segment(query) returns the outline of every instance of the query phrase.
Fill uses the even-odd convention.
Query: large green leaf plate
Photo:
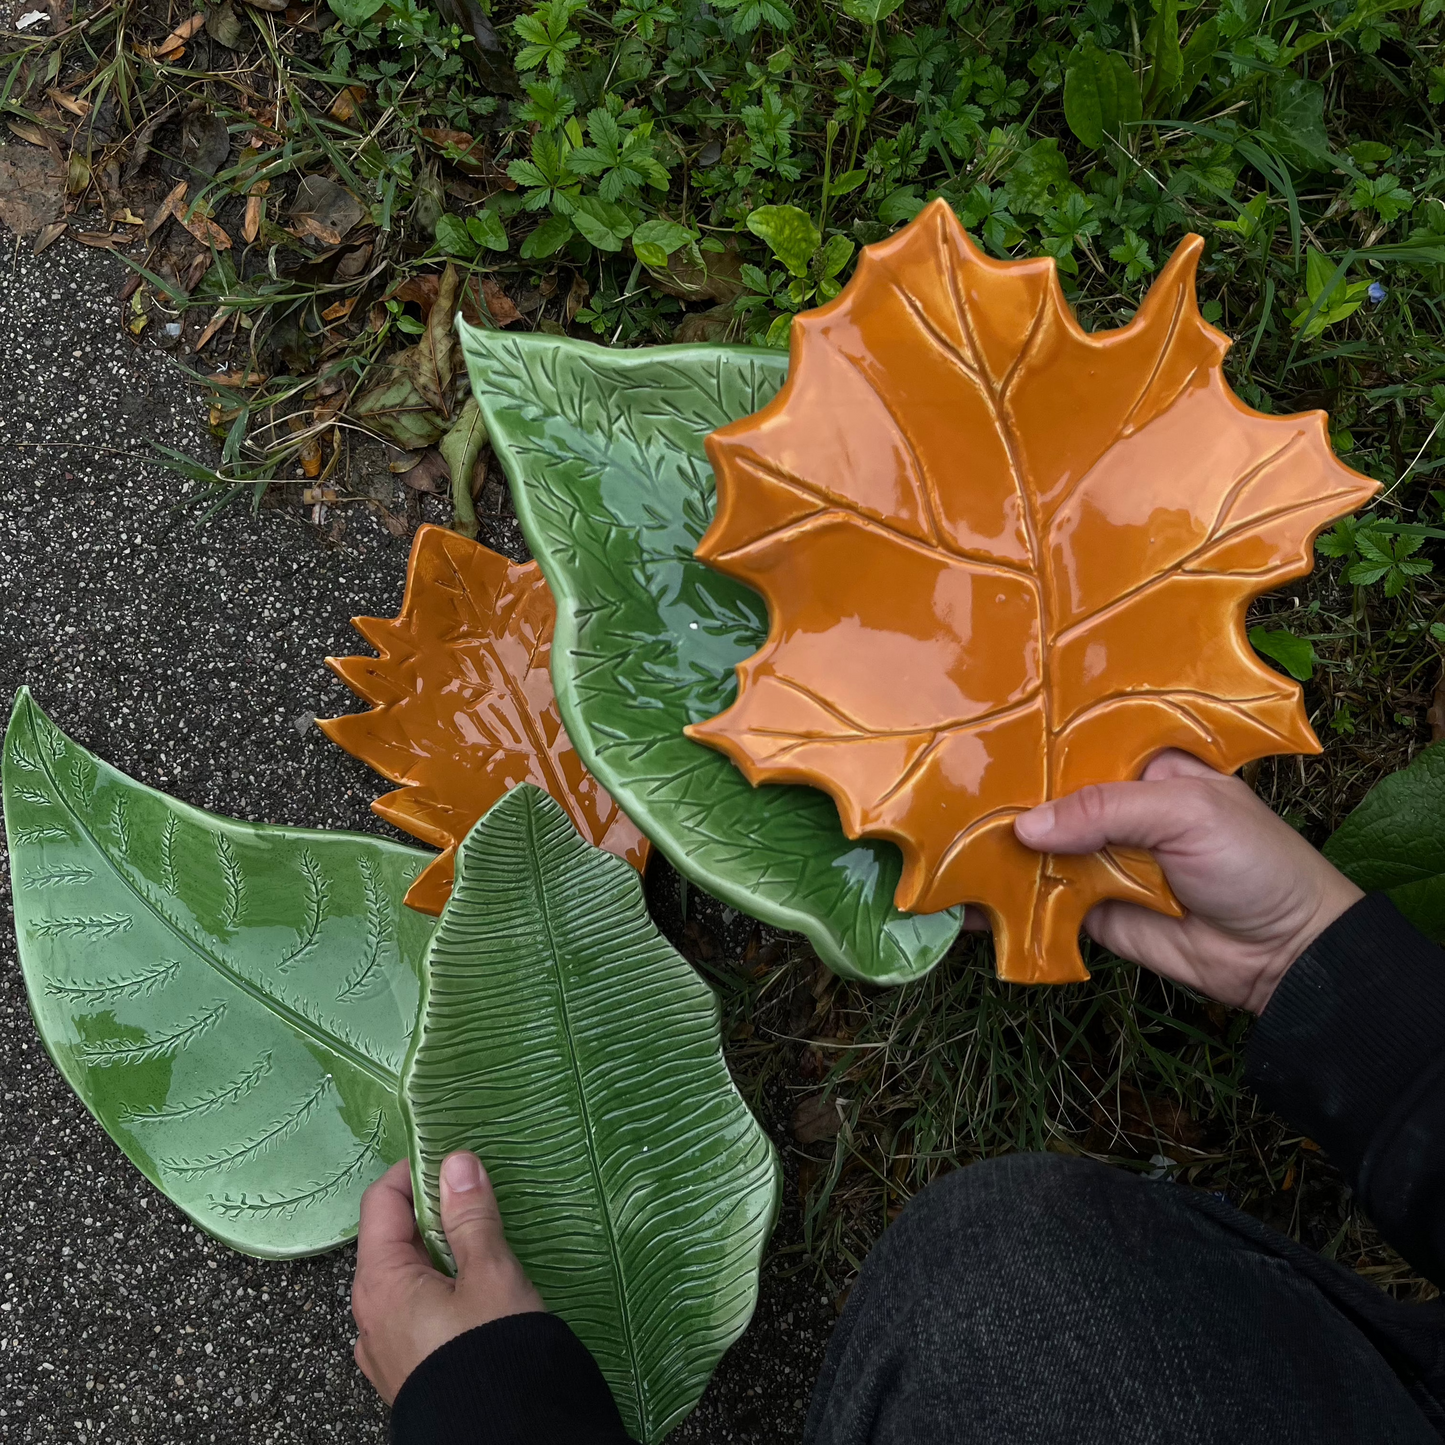
[[[1385,891],[1405,916],[1434,941],[1445,943],[1445,741],[1424,749],[1408,766],[1382,779],[1326,842],[1323,853],[1353,881],[1366,891]]]
[[[420,964],[434,923],[402,905],[402,896],[432,855],[370,837],[256,825],[215,817],[140,785],[64,737],[22,688],[6,732],[3,765],[4,805],[21,965],[39,1034],[65,1079],[136,1166],[201,1227],[238,1250],[268,1258],[323,1252],[356,1234],[361,1190],[408,1147],[396,1093],[418,1006]]]
[[[755,592],[693,559],[692,552],[713,516],[715,482],[702,445],[709,431],[761,408],[785,379],[786,358],[750,347],[678,346],[616,351],[568,339],[477,330],[461,324],[463,350],[495,451],[507,470],[522,528],[559,604],[551,671],[566,729],[589,769],[680,872],[730,905],[775,926],[804,932],[827,963],[841,974],[882,984],[905,982],[931,969],[958,934],[962,911],[910,916],[892,907],[902,859],[892,843],[846,838],[832,800],[816,789],[774,785],[754,789],[726,757],[683,736],[684,725],[715,716],[734,701],[736,665],[760,649],[768,630],[765,604]]]
[[[509,1242],[551,1309],[567,1321],[595,1356],[634,1438],[656,1442],[695,1405],[717,1361],[750,1320],[756,1299],[758,1265],[779,1201],[779,1167],[775,1151],[737,1093],[722,1058],[718,1009],[712,992],[652,926],[635,870],[582,840],[556,801],[525,784],[496,804],[475,827],[458,853],[456,881],[426,961],[422,1014],[403,1080],[420,1224],[434,1256],[449,1260],[439,1220],[438,1172],[446,1153],[465,1146],[483,1159],[496,1189]]]

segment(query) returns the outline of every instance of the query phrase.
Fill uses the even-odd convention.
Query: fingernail
[[[450,1191],[457,1193],[467,1192],[480,1188],[483,1181],[483,1173],[479,1160],[470,1152],[455,1153],[444,1160],[441,1173],[443,1182]]]
[[[1024,842],[1044,837],[1053,829],[1055,812],[1053,803],[1046,803],[1018,816],[1015,821],[1015,833]]]

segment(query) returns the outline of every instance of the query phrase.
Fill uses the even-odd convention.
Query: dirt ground
[[[222,814],[279,823],[385,832],[367,806],[385,785],[310,727],[311,717],[351,710],[355,702],[323,666],[323,656],[358,650],[351,614],[392,614],[400,602],[409,542],[360,505],[317,528],[295,510],[228,510],[199,531],[176,508],[189,486],[148,459],[155,440],[200,457],[214,454],[199,393],[179,370],[193,361],[129,341],[118,323],[116,298],[126,273],[117,259],[61,241],[38,258],[6,232],[0,266],[0,695],[24,683],[67,733],[137,779]],[[0,1440],[146,1442],[376,1442],[385,1439],[385,1412],[352,1363],[348,1302],[353,1250],[289,1264],[247,1260],[201,1235],[125,1161],[58,1076],[34,1033],[17,965],[7,874],[0,897],[0,1195],[5,1245],[0,1296]],[[832,1300],[773,1253],[753,1327],[722,1364],[699,1411],[671,1438],[704,1445],[797,1439],[833,1311]],[[483,539],[518,556],[516,524],[492,520]],[[790,1185],[777,1243],[797,1237],[797,1189]],[[360,452],[354,464],[387,487],[379,456]]]

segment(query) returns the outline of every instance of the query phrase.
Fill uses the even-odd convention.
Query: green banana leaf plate
[[[756,1303],[759,1262],[779,1204],[780,1169],[776,1153],[734,1087],[722,1056],[718,1007],[709,988],[653,927],[635,870],[582,840],[559,804],[538,788],[523,784],[492,807],[458,851],[456,882],[426,960],[422,1012],[401,1088],[411,1134],[414,1188],[422,1231],[435,1257],[451,1264],[440,1222],[438,1180],[441,1161],[455,1148],[472,1148],[490,1171],[509,1242],[550,1308],[566,1320],[595,1356],[633,1438],[652,1445],[696,1404],[717,1361],[747,1325]]]
[[[682,727],[722,712],[736,696],[735,666],[762,646],[768,624],[761,597],[692,557],[715,508],[714,479],[702,446],[709,431],[761,408],[785,379],[786,357],[750,347],[680,346],[616,351],[571,339],[477,330],[460,323],[464,354],[495,451],[509,475],[519,519],[559,605],[551,669],[564,723],[586,765],[680,873],[731,905],[774,926],[804,932],[825,961],[840,974],[884,985],[920,977],[944,955],[960,929],[962,912],[904,915],[892,903],[902,857],[889,842],[847,839],[832,801],[822,791],[792,786],[752,787],[726,757],[683,736]]]
[[[434,922],[403,905],[404,892],[433,855],[373,837],[248,824],[214,816],[138,784],[63,736],[22,688],[3,743],[3,794],[21,966],[40,1037],[63,1076],[132,1163],[203,1229],[245,1254],[279,1258],[319,1253],[355,1236],[363,1188],[408,1149],[397,1089],[418,1010],[420,967]]]

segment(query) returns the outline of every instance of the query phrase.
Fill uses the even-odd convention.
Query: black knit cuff
[[[392,1409],[392,1438],[396,1445],[631,1445],[607,1386],[592,1356],[568,1326],[555,1315],[537,1312],[503,1317],[453,1338],[426,1358],[405,1381]]]
[[[1384,894],[1373,894],[1358,902],[1316,939],[1282,979],[1255,1028],[1247,1050],[1246,1080],[1268,1106],[1316,1141],[1353,1180],[1387,1116],[1445,1059],[1445,954],[1408,923]]]

